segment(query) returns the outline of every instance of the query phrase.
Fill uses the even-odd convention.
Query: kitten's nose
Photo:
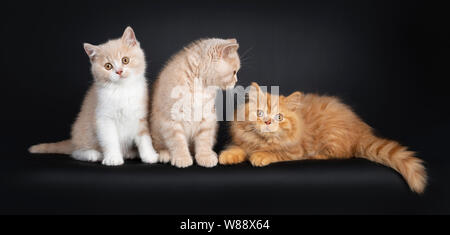
[[[271,123],[271,119],[270,119],[266,121],[265,122],[266,125],[270,125]]]
[[[124,70],[118,70],[117,69],[116,74],[121,75],[123,71]]]

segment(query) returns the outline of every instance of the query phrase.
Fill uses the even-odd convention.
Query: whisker
[[[251,46],[251,47],[247,49],[247,50],[242,53],[241,58],[245,58],[245,57],[253,48],[253,46]]]

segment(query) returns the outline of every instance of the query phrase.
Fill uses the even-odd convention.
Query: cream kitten
[[[214,103],[218,87],[224,89],[234,86],[237,81],[237,72],[240,67],[240,61],[237,51],[239,45],[235,39],[226,40],[213,38],[196,41],[189,45],[174,56],[162,71],[154,86],[150,126],[155,147],[160,155],[160,161],[165,163],[170,161],[172,165],[179,167],[188,167],[194,163],[190,153],[190,149],[195,150],[195,158],[198,165],[206,167],[212,167],[218,164],[217,155],[212,149],[215,142],[217,127],[216,115],[214,113]],[[200,113],[200,118],[181,119],[174,118],[174,114],[191,113],[195,116]],[[180,97],[174,97],[174,92],[181,87],[185,87]],[[193,110],[195,105],[204,107],[200,112]],[[184,105],[181,111],[173,109],[179,104]],[[212,115],[206,115],[203,111],[210,109]],[[201,99],[193,98],[198,94],[202,94]]]
[[[94,84],[89,89],[82,105],[81,110],[72,128],[71,139],[55,143],[41,144],[30,147],[29,152],[34,153],[52,153],[71,154],[73,158],[83,161],[101,161],[105,165],[114,166],[124,164],[124,158],[136,158],[136,153],[133,149],[133,145],[136,145],[142,162],[151,163],[157,162],[158,156],[153,148],[148,128],[147,116],[148,112],[148,90],[145,75],[146,65],[144,53],[139,44],[131,27],[127,27],[122,37],[97,46],[85,43],[84,48],[91,61],[91,69],[94,79]]]

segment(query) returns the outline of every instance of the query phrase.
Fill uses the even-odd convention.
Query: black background
[[[297,90],[337,96],[350,106],[382,136],[397,140],[415,150],[427,163],[431,178],[430,191],[426,197],[435,204],[411,212],[450,213],[449,189],[446,185],[448,165],[447,143],[450,126],[447,114],[449,95],[447,91],[449,46],[448,14],[442,4],[426,1],[227,1],[69,1],[9,2],[2,10],[2,60],[2,138],[1,142],[3,181],[10,183],[18,180],[11,175],[26,174],[26,167],[21,168],[24,162],[33,167],[50,167],[37,160],[30,162],[26,149],[32,144],[69,138],[70,127],[78,111],[85,92],[92,82],[88,59],[82,47],[83,42],[98,44],[121,35],[126,26],[132,26],[146,54],[148,64],[147,75],[150,82],[154,80],[168,58],[190,42],[203,37],[237,38],[243,62],[238,77],[238,85],[248,86],[253,80],[262,85],[278,85],[282,94],[288,94]],[[223,123],[215,150],[220,150],[227,141],[226,127]],[[344,212],[340,210],[327,210],[325,202],[324,209],[310,209],[305,212]],[[64,158],[63,164],[79,164]],[[365,212],[363,207],[356,212]]]

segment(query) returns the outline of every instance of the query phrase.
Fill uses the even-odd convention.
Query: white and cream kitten
[[[239,45],[235,39],[219,39],[213,38],[195,41],[173,56],[162,71],[154,85],[153,92],[150,125],[155,148],[160,153],[160,161],[165,163],[170,161],[172,165],[179,167],[188,167],[194,163],[189,150],[193,150],[197,164],[206,167],[212,167],[217,165],[217,155],[212,149],[215,142],[217,123],[214,107],[214,103],[216,96],[217,88],[225,89],[234,86],[237,81],[237,72],[240,67],[240,60],[237,51]],[[174,108],[179,104],[191,104],[183,107],[181,111],[175,109],[175,112],[195,114],[187,117],[192,119],[181,119],[174,118]],[[199,114],[198,110],[193,112],[194,106],[207,107],[213,115],[202,115],[197,119],[191,116]],[[180,97],[173,97],[174,91],[180,87],[185,88]],[[202,94],[202,99],[195,99],[196,94]]]
[[[35,145],[28,150],[32,153],[52,153],[71,154],[73,158],[83,161],[101,161],[105,165],[114,166],[123,164],[125,159],[137,157],[134,146],[136,146],[142,161],[146,163],[157,163],[158,156],[153,147],[148,126],[148,90],[145,75],[146,65],[144,53],[139,44],[131,27],[127,27],[122,37],[97,46],[85,43],[84,48],[91,61],[91,69],[94,79],[94,83],[87,92],[79,114],[72,128],[71,139],[59,142]]]

